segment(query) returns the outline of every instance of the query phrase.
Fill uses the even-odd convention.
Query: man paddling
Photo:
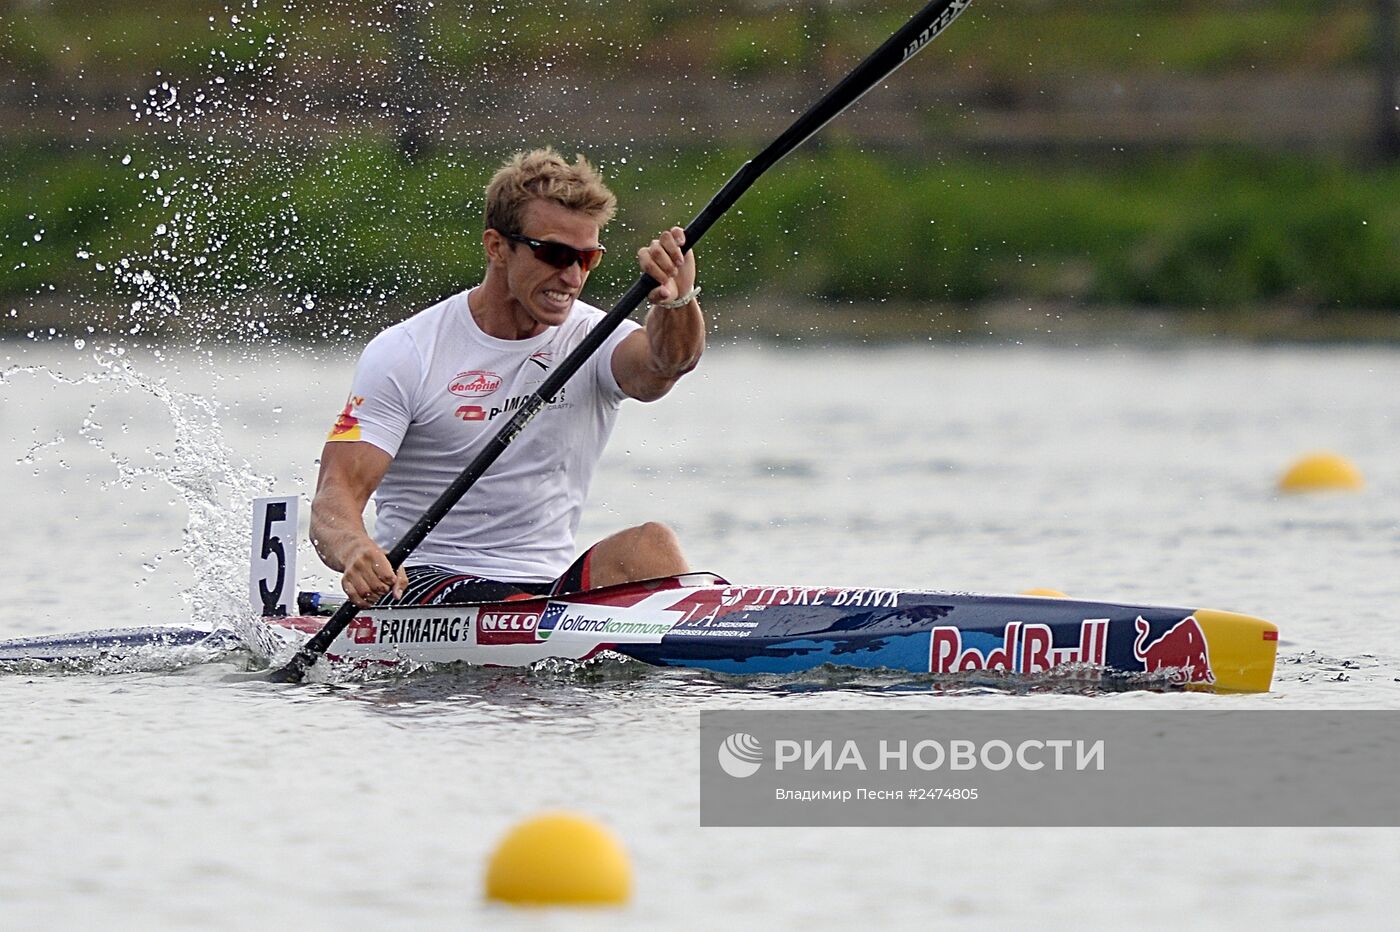
[[[395,573],[383,549],[401,537],[547,375],[580,342],[604,313],[578,299],[590,272],[605,254],[599,234],[615,212],[616,199],[582,155],[571,165],[550,148],[514,155],[488,184],[483,246],[488,264],[483,282],[381,332],[362,352],[347,402],[323,449],[311,523],[311,541],[326,564],[343,573],[342,587],[353,602],[365,607],[388,595],[401,603],[424,604],[572,591],[685,572],[689,569],[673,531],[656,521],[619,531],[575,556],[575,535],[591,479],[623,399],[657,400],[696,365],[704,348],[704,320],[698,303],[694,254],[683,252],[684,230],[673,226],[637,252],[640,269],[656,281],[644,327],[625,320]],[[363,511],[372,494],[377,504],[374,539],[365,530]]]

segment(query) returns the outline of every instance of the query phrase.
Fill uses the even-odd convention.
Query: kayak
[[[1228,692],[1267,692],[1272,680],[1278,637],[1277,626],[1258,618],[1216,610],[1144,606],[1054,598],[875,588],[739,586],[710,573],[695,573],[552,597],[529,597],[494,603],[373,608],[362,611],[329,648],[328,657],[352,662],[464,663],[497,666],[527,666],[550,658],[589,660],[607,651],[657,666],[696,668],[727,674],[792,674],[828,665],[921,674],[963,674],[976,671],[1030,679],[1050,675],[1129,676],[1192,688]],[[271,625],[314,634],[325,620],[313,614],[267,619]],[[302,594],[301,610],[324,610],[317,597]]]
[[[656,666],[694,668],[726,674],[794,674],[828,666],[929,675],[980,674],[1029,682],[1054,677],[1099,681],[1108,678],[1218,692],[1261,692],[1270,689],[1277,647],[1278,628],[1258,618],[1215,610],[1134,605],[1058,598],[876,588],[741,586],[709,573],[694,573],[552,597],[415,607],[379,607],[363,610],[328,648],[329,659],[354,664],[452,664],[523,668],[550,659],[583,661],[614,654]],[[232,631],[186,626],[161,626],[0,641],[0,661],[84,660],[161,647],[228,648],[239,643]],[[313,593],[300,593],[297,614],[265,617],[262,621],[288,644],[320,629],[336,601]]]

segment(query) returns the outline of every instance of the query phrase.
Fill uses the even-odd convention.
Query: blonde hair
[[[515,153],[494,175],[486,188],[485,224],[487,228],[509,233],[520,233],[526,207],[533,198],[551,201],[569,210],[582,212],[595,221],[601,229],[616,213],[616,198],[584,156],[577,155],[572,166],[550,146],[528,152]]]

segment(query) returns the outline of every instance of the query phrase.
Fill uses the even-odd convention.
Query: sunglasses
[[[531,249],[535,258],[556,268],[565,269],[575,263],[579,264],[583,272],[588,272],[599,264],[606,250],[603,246],[586,249],[579,249],[562,243],[539,240],[516,233],[511,233],[497,230],[507,239],[526,245]]]

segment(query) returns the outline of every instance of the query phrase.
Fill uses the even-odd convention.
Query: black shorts
[[[591,548],[582,555],[557,579],[547,582],[517,582],[494,580],[438,566],[421,564],[404,567],[410,583],[403,596],[396,599],[390,592],[377,602],[378,606],[400,606],[454,604],[513,600],[525,597],[558,595],[586,590],[590,585]]]

